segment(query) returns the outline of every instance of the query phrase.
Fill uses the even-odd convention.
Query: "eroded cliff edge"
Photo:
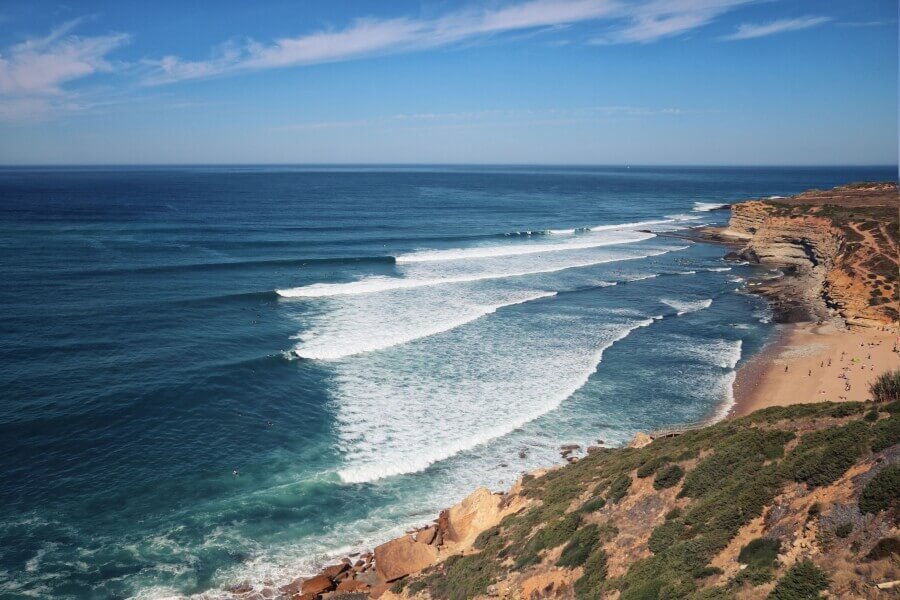
[[[897,321],[899,316],[900,288],[898,284],[900,237],[898,190],[896,183],[863,183],[837,187],[828,191],[811,190],[789,198],[748,201],[732,205],[728,228],[707,231],[712,237],[739,242],[743,246],[734,256],[753,262],[781,267],[787,276],[783,279],[762,282],[756,290],[773,299],[782,321],[823,321],[837,316],[851,327],[877,327]]]

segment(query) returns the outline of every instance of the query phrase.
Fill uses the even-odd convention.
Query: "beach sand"
[[[900,368],[900,355],[894,349],[900,346],[896,327],[844,330],[829,324],[799,323],[783,325],[775,340],[759,354],[739,369],[734,385],[735,404],[729,416],[739,417],[765,407],[826,401],[862,401],[870,398],[869,385],[874,378],[887,370]]]

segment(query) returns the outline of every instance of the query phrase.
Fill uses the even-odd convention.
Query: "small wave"
[[[297,346],[293,351],[295,357],[317,360],[335,360],[366,352],[381,350],[448,331],[466,324],[493,313],[500,309],[540,299],[556,296],[558,292],[542,292],[509,302],[479,307],[477,311],[444,323],[436,323],[421,330],[406,331],[387,337],[379,337],[375,335],[365,336],[364,340],[348,343],[343,341],[331,342],[327,340],[320,342],[314,340]]]
[[[705,309],[710,307],[713,301],[712,299],[707,299],[696,301],[683,301],[663,298],[660,301],[676,310],[676,315],[679,316],[689,313]]]
[[[474,259],[513,256],[550,252],[578,250],[638,242],[651,238],[654,234],[629,233],[629,235],[570,243],[550,244],[528,244],[446,249],[447,250],[425,250],[397,256],[395,261],[399,264],[410,263]]]
[[[784,199],[785,197],[786,196],[776,195],[771,195],[766,198],[770,200]]]
[[[447,277],[418,279],[414,278],[384,277],[370,277],[357,281],[342,283],[318,283],[300,287],[276,290],[277,295],[286,298],[317,298],[344,295],[369,294],[392,290],[417,288],[421,287],[474,282],[556,272],[627,260],[638,260],[686,249],[686,245],[633,256],[617,256],[564,265],[526,270],[494,273],[485,273]]]
[[[711,268],[707,268],[704,270],[711,272],[725,272],[730,271],[733,269],[730,267],[709,267]]]
[[[698,212],[708,212],[718,210],[726,209],[730,207],[730,204],[726,203],[718,203],[698,202],[694,202],[694,208],[691,210]]]

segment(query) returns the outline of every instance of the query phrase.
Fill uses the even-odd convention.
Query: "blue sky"
[[[0,5],[0,164],[286,163],[766,164],[897,164],[898,149],[898,0],[493,0],[489,2],[315,2],[311,1],[233,2],[57,2],[6,0]]]

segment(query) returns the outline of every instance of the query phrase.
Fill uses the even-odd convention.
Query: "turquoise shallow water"
[[[755,267],[724,263],[720,247],[693,244],[657,234],[728,217],[707,207],[752,196],[781,195],[858,180],[895,178],[891,169],[379,168],[196,167],[192,168],[0,170],[0,329],[0,454],[0,593],[1,597],[116,598],[205,593],[215,597],[228,583],[287,579],[333,556],[370,545],[426,520],[479,485],[506,488],[522,471],[557,462],[560,443],[623,443],[638,430],[714,418],[727,410],[734,367],[763,345],[770,330],[764,303],[742,292],[742,281]]]

